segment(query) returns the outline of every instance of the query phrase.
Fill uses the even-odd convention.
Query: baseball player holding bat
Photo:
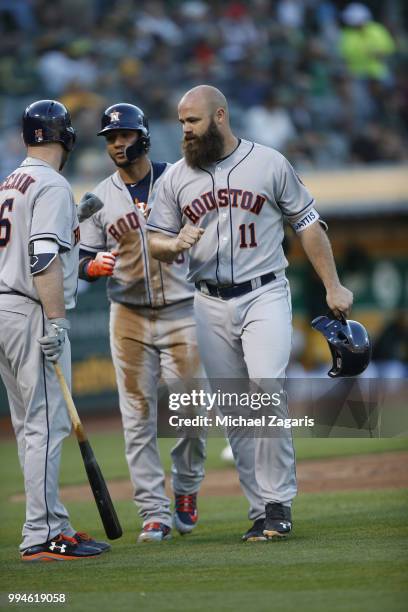
[[[162,264],[150,257],[145,228],[148,205],[153,189],[168,171],[168,164],[151,161],[147,155],[150,144],[148,124],[142,110],[131,104],[119,103],[107,108],[103,115],[100,135],[105,136],[107,151],[118,170],[94,188],[94,194],[104,203],[104,207],[81,225],[80,277],[89,281],[108,276],[107,286],[110,303],[110,344],[116,374],[129,470],[134,489],[134,500],[143,519],[143,528],[138,538],[139,542],[169,540],[173,522],[180,533],[189,533],[197,525],[197,494],[204,475],[205,437],[179,439],[172,451],[172,483],[175,496],[175,509],[173,518],[165,488],[165,479],[157,445],[157,393],[160,377],[171,384],[175,379],[184,380],[197,376],[199,363],[193,314],[193,300],[194,286],[186,281],[187,257],[182,253],[170,264]]]
[[[66,381],[71,379],[70,345],[67,333],[70,327],[64,313],[75,306],[78,273],[79,225],[72,190],[60,173],[75,142],[75,135],[67,108],[54,100],[40,100],[28,106],[23,115],[23,138],[28,150],[24,162],[0,184],[0,373],[7,391],[13,426],[17,440],[19,459],[24,475],[26,499],[26,517],[20,547],[22,561],[77,560],[97,556],[110,548],[109,544],[95,541],[84,533],[76,531],[70,524],[68,512],[59,499],[58,482],[60,459],[63,439],[70,434],[71,424],[53,364],[58,360]]]
[[[193,88],[182,97],[178,109],[179,119],[183,127],[183,158],[169,169],[157,189],[147,227],[152,255],[162,261],[170,262],[185,252],[190,252],[188,278],[196,284],[195,305],[199,351],[209,378],[262,380],[274,384],[285,377],[291,347],[291,309],[289,287],[284,271],[288,264],[282,251],[283,219],[287,219],[296,232],[308,257],[325,285],[328,305],[334,313],[348,313],[352,303],[352,293],[340,284],[329,242],[321,226],[314,200],[300,180],[287,160],[276,150],[237,138],[230,130],[227,101],[219,90],[206,85]],[[290,430],[280,431],[277,437],[244,437],[241,430],[230,428],[228,434],[243,489],[250,504],[249,517],[254,523],[243,536],[243,541],[254,541],[286,536],[292,529],[291,505],[297,491],[294,452]],[[278,416],[288,416],[283,393]]]

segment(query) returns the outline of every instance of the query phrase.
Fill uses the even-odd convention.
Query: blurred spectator
[[[19,127],[21,107],[39,98],[62,97],[79,119],[78,157],[86,153],[87,167],[95,171],[92,150],[99,152],[93,130],[99,118],[100,99],[111,101],[122,100],[142,105],[151,121],[158,121],[164,130],[162,141],[170,135],[170,142],[159,142],[166,158],[175,160],[180,155],[179,144],[180,129],[177,123],[177,100],[188,88],[204,82],[217,86],[228,95],[232,122],[238,133],[281,149],[298,167],[317,168],[336,167],[355,162],[362,163],[401,161],[407,160],[408,109],[407,44],[407,13],[402,0],[385,3],[374,1],[347,4],[342,0],[232,0],[222,3],[211,0],[153,0],[146,4],[134,0],[0,0],[0,128]],[[82,171],[74,161],[67,166],[68,171]],[[0,133],[0,146],[10,137]]]
[[[20,29],[27,32],[33,30],[35,26],[35,20],[32,8],[33,3],[32,0],[0,0],[0,19],[12,19]]]
[[[340,50],[352,75],[357,77],[384,80],[390,76],[388,65],[388,58],[395,52],[396,48],[393,38],[384,25],[374,22],[370,9],[362,3],[355,2],[348,5],[342,12],[342,19],[346,27],[342,29],[340,41]]]
[[[105,98],[84,88],[82,84],[78,81],[71,81],[60,97],[61,101],[66,107],[70,109],[71,116],[78,130],[80,136],[84,135],[85,139],[89,130],[94,130],[90,133],[93,134],[99,129],[100,116],[106,104]]]
[[[323,42],[328,45],[335,45],[338,35],[337,13],[337,9],[334,2],[331,0],[323,0],[316,3],[315,16],[316,22],[322,41]]]
[[[220,23],[220,27],[224,45],[221,51],[222,57],[228,62],[236,62],[251,56],[251,49],[262,42],[262,34],[257,28],[247,6],[242,2],[232,1],[227,5]]]
[[[245,129],[249,139],[277,149],[281,151],[284,150],[289,141],[296,136],[296,131],[292,120],[288,111],[275,92],[270,90],[262,106],[256,106],[251,108],[246,115],[246,124]]]
[[[255,64],[250,58],[246,60],[238,63],[230,78],[228,78],[226,88],[230,98],[242,108],[249,108],[255,106],[261,106],[265,99],[270,88],[270,83],[267,73],[260,67]]]
[[[151,0],[147,3],[145,3],[142,13],[138,16],[137,25],[140,30],[151,37],[156,38],[170,45],[176,45],[182,42],[182,32],[166,12],[165,3],[158,0]]]
[[[352,140],[351,147],[351,151],[354,161],[361,163],[373,163],[383,161],[401,162],[407,159],[407,151],[399,135],[376,123],[371,122],[365,126],[361,131],[356,134]]]
[[[39,61],[39,72],[42,78],[44,85],[50,92],[53,96],[59,96],[70,82],[74,80],[87,88],[92,89],[96,82],[98,74],[98,69],[95,58],[92,54],[92,43],[87,39],[77,39],[59,48],[50,49],[43,54]]]
[[[279,0],[276,10],[276,14],[278,23],[285,28],[292,29],[300,29],[303,27],[305,4],[294,0]]]

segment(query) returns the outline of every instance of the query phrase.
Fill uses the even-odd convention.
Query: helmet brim
[[[105,136],[107,133],[115,131],[124,131],[141,132],[144,136],[148,135],[146,130],[141,127],[135,128],[135,127],[120,125],[122,126],[107,126],[101,130],[97,133],[97,136]]]

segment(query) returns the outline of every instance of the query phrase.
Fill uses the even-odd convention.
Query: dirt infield
[[[298,463],[297,470],[299,489],[299,493],[315,493],[335,491],[408,488],[408,452],[388,452],[322,460],[306,460]],[[242,495],[235,468],[208,471],[201,488],[200,494],[206,496]],[[64,502],[75,501],[85,501],[93,499],[88,485],[64,486],[61,490],[61,497]],[[110,481],[108,484],[113,500],[128,500],[132,498],[132,487],[128,479],[118,481]],[[24,501],[24,495],[14,495],[11,501]],[[167,488],[170,495],[169,481],[167,478]]]
[[[299,493],[316,493],[336,491],[408,488],[408,451],[387,452],[332,458],[321,460],[305,460],[297,462],[297,472]],[[218,470],[208,470],[200,491],[200,495],[213,496],[242,495],[236,470],[233,466]],[[116,415],[84,419],[87,432],[114,431],[120,429],[120,420]],[[61,497],[64,502],[93,500],[92,495],[88,484],[61,487]],[[129,480],[115,480],[107,483],[113,499],[120,500],[132,499],[132,486]],[[2,419],[0,423],[0,438],[9,438],[13,436],[9,419]],[[12,497],[12,501],[24,501],[24,494],[19,494]],[[168,477],[166,483],[168,493],[172,494]]]

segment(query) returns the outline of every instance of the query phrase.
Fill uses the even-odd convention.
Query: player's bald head
[[[194,87],[185,93],[181,99],[178,106],[179,112],[191,112],[195,114],[205,115],[213,118],[217,111],[222,111],[227,123],[229,122],[228,107],[227,99],[219,89],[210,85],[200,85]]]
[[[212,86],[206,85],[199,85],[186,92],[179,102],[179,110],[182,108],[198,108],[202,111],[212,115],[219,109],[223,109],[227,117],[228,115],[228,106],[227,101],[223,93],[218,89]]]
[[[179,102],[178,109],[179,120],[183,127],[183,151],[187,164],[191,167],[204,167],[223,157],[224,152],[229,149],[236,140],[231,131],[229,120],[227,100],[221,91],[214,87],[207,85],[200,85],[186,92]]]

